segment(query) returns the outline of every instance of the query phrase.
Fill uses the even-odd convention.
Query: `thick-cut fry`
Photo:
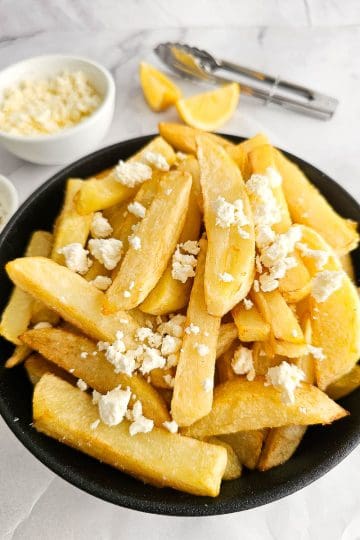
[[[234,356],[235,351],[239,344],[236,340],[230,347],[227,351],[217,358],[216,363],[216,371],[219,384],[237,377],[232,367],[231,362]]]
[[[53,238],[53,245],[51,257],[54,261],[60,264],[64,264],[64,255],[57,252],[59,249],[71,243],[80,243],[83,247],[87,240],[91,226],[92,214],[85,215],[80,215],[77,210],[75,204],[75,198],[85,183],[82,179],[69,179],[67,182],[63,207],[55,223]]]
[[[242,468],[240,461],[230,444],[228,444],[224,441],[219,438],[215,437],[211,437],[205,442],[223,447],[227,453],[227,463],[225,471],[224,470],[223,480],[235,480],[241,476]]]
[[[248,180],[252,173],[251,166],[248,155],[251,151],[259,146],[268,145],[269,142],[266,136],[262,134],[257,134],[257,135],[239,144],[228,147],[226,149],[229,154],[239,167],[242,174],[244,180]]]
[[[179,151],[196,155],[197,152],[196,137],[204,132],[202,131],[182,124],[161,122],[158,126],[160,135],[172,146]],[[212,133],[206,133],[206,137],[210,138],[214,143],[226,148],[230,146],[235,146],[230,141]]]
[[[96,344],[84,336],[66,331],[62,329],[47,328],[45,329],[31,330],[22,335],[23,342],[66,371],[83,380],[92,388],[103,394],[113,389],[119,385],[128,386],[142,403],[145,415],[153,419],[158,426],[170,419],[166,405],[153,387],[140,375],[134,374],[130,376],[123,373],[116,374],[112,365],[107,361],[103,352],[97,350]],[[85,358],[81,357],[81,353],[87,353]]]
[[[278,356],[280,355],[275,354],[272,348],[269,352],[266,346],[266,342],[255,342],[252,349],[253,353],[253,364],[256,375],[260,375],[265,376],[269,368],[279,365],[282,361],[284,359]]]
[[[232,311],[233,318],[237,327],[240,340],[245,342],[260,341],[264,341],[269,337],[270,331],[270,326],[261,316],[255,305],[253,305],[250,309],[246,309],[243,302],[240,302]]]
[[[220,329],[218,339],[216,353],[216,358],[218,358],[227,351],[238,337],[238,333],[236,325],[233,323],[225,323],[220,326]]]
[[[292,256],[297,260],[297,265],[288,269],[284,277],[279,280],[279,290],[287,303],[297,303],[310,294],[311,286],[310,274],[296,250]]]
[[[184,283],[172,277],[172,259],[170,259],[168,266],[155,287],[150,293],[139,308],[146,313],[150,313],[156,315],[161,315],[174,312],[180,310],[188,304],[192,284],[192,280],[189,279]],[[193,181],[189,199],[188,207],[184,225],[178,241],[179,243],[183,243],[189,240],[198,240],[201,224],[201,216],[198,204],[198,195],[197,191],[199,187],[195,188],[194,174],[192,174]],[[191,173],[193,166],[193,162],[197,163],[196,159],[191,156],[179,165],[178,170]],[[199,177],[195,182],[199,184]],[[189,167],[185,166],[189,163]]]
[[[294,222],[310,226],[320,233],[323,237],[339,255],[346,254],[357,246],[359,238],[353,222],[342,217],[338,214],[335,211],[320,193],[309,181],[300,169],[283,155],[280,151],[274,149],[275,162],[283,180],[282,185],[291,216]]]
[[[339,379],[327,387],[326,392],[332,399],[337,400],[348,395],[349,394],[360,386],[360,365],[356,365],[350,372],[344,375]]]
[[[273,149],[269,144],[261,146],[256,146],[249,154],[249,161],[252,174],[267,174],[269,168],[277,172],[277,166],[276,166],[273,154]],[[281,213],[281,221],[280,221],[272,226],[273,230],[278,233],[283,233],[287,231],[292,224],[287,204],[282,187],[281,183],[277,185],[272,184],[271,189]]]
[[[348,275],[350,279],[354,282],[356,281],[355,272],[350,252],[340,257],[340,261],[343,269]]]
[[[257,291],[252,290],[251,295],[252,299],[265,321],[268,322],[274,335],[277,339],[294,343],[304,343],[304,337],[296,317],[285,301],[278,289],[275,290],[270,292]]]
[[[7,305],[2,313],[0,325],[0,335],[16,345],[20,345],[21,343],[18,336],[26,330],[30,323],[32,315],[33,303],[33,298],[26,292],[15,286]],[[43,256],[46,257],[50,255],[52,242],[52,235],[45,231],[35,231],[31,237],[25,252],[25,257]]]
[[[253,220],[249,200],[238,168],[223,148],[213,142],[205,136],[198,136],[197,140],[198,144],[198,158],[201,172],[200,176],[204,201],[204,218],[208,240],[208,247],[205,272],[205,296],[208,311],[213,315],[222,316],[229,311],[246,296],[251,286],[254,275],[255,247]],[[249,238],[242,238],[236,224],[225,228],[217,224],[217,217],[215,205],[219,202],[219,197],[232,204],[238,200],[242,201],[244,214],[249,224],[242,230]],[[226,282],[221,279],[224,274],[230,274],[231,280]]]
[[[220,317],[214,317],[207,312],[204,294],[204,277],[207,243],[203,238],[200,242],[200,251],[197,264],[196,273],[187,312],[186,327],[197,325],[201,331],[197,334],[185,332],[176,372],[173,397],[171,405],[172,418],[181,426],[188,426],[209,413],[212,405],[217,340],[220,327]]]
[[[300,425],[290,425],[288,426],[284,426],[270,430],[265,442],[258,465],[258,470],[265,471],[273,467],[283,464],[293,455],[300,443],[307,428],[306,426]]]
[[[37,384],[41,378],[45,373],[50,373],[73,384],[76,384],[76,379],[69,373],[65,371],[53,363],[48,361],[44,357],[37,353],[32,353],[26,360],[24,364],[27,373],[30,380],[33,385]]]
[[[301,356],[306,355],[308,349],[306,343],[293,343],[285,341],[273,339],[271,343],[271,346],[275,355],[284,356],[290,358],[298,358]]]
[[[130,345],[129,336],[133,333],[137,326],[133,319],[125,312],[119,312],[114,315],[103,316],[102,307],[105,299],[104,294],[79,275],[49,259],[38,257],[26,257],[11,261],[6,266],[6,270],[10,278],[15,284],[52,309],[67,321],[79,328],[95,339],[114,342],[117,330],[122,330],[125,334],[125,341]]]
[[[312,344],[322,349],[325,358],[321,360],[315,358],[315,364],[317,383],[319,387],[324,390],[327,386],[352,370],[360,355],[360,304],[357,290],[346,273],[344,271],[342,279],[341,286],[336,290],[323,302],[317,302],[314,297],[310,294],[309,302],[312,330]],[[309,248],[322,251],[328,254],[328,260],[323,266],[323,270],[336,271],[342,271],[341,263],[325,240],[312,229],[302,226],[302,240]],[[318,270],[312,258],[303,258],[310,272],[316,274]]]
[[[94,430],[90,427],[98,418],[97,408],[92,404],[90,396],[58,378],[52,375],[44,375],[35,388],[33,400],[34,424],[37,430],[121,470],[156,485],[162,485],[199,495],[214,496],[218,495],[221,481],[227,462],[227,454],[224,448],[171,433],[162,428],[154,428],[151,432],[139,434],[132,437],[129,433],[129,423],[126,419],[119,425],[111,427],[101,424]]]
[[[247,467],[249,469],[255,469],[260,455],[264,439],[264,434],[265,430],[252,430],[250,431],[241,431],[237,433],[233,433],[219,436],[219,439],[224,441],[231,446],[239,459],[240,463]]]
[[[154,287],[163,273],[174,250],[184,224],[189,198],[192,180],[190,174],[174,171],[166,174],[159,185],[159,189],[156,197],[137,228],[136,233],[141,243],[141,250],[130,246],[122,262],[118,272],[106,294],[107,302],[105,306],[106,311],[124,309],[128,310],[137,306],[143,301]]]
[[[31,349],[22,343],[21,345],[16,345],[14,350],[11,356],[9,357],[5,363],[5,367],[8,368],[12,368],[21,363],[31,354]]]
[[[284,404],[281,399],[281,392],[272,386],[264,386],[264,377],[258,377],[253,381],[248,381],[241,377],[222,384],[215,388],[212,410],[207,416],[199,420],[191,426],[183,429],[183,433],[188,436],[198,438],[247,430],[261,429],[267,427],[276,427],[293,424],[305,425],[330,423],[347,415],[346,411],[317,388],[306,383],[302,383],[295,391],[295,402],[291,404]]]
[[[100,180],[96,178],[91,178],[85,182],[76,197],[76,208],[80,215],[88,214],[95,211],[105,209],[129,199],[134,196],[137,191],[139,186],[130,188],[120,183],[116,178],[115,169],[112,169],[108,176]],[[175,162],[175,154],[172,148],[160,137],[156,137],[140,151],[127,161],[141,161],[145,152],[149,151],[163,155],[170,166]]]
[[[87,281],[91,281],[95,279],[98,276],[104,276],[109,277],[110,275],[110,271],[105,268],[97,259],[94,259],[92,264],[88,271],[84,276]]]

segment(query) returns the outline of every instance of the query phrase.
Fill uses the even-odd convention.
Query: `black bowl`
[[[265,473],[247,471],[239,480],[224,482],[219,496],[215,499],[184,494],[170,489],[161,489],[147,485],[39,433],[32,428],[32,388],[22,365],[10,370],[0,367],[0,411],[7,424],[21,442],[43,463],[60,476],[74,485],[95,496],[118,505],[146,512],[169,515],[198,516],[230,513],[252,508],[274,501],[301,489],[326,473],[354,449],[360,440],[360,389],[342,400],[342,405],[351,412],[350,416],[326,427],[318,426],[310,428],[296,453],[289,462]],[[129,140],[100,150],[79,160],[55,175],[28,198],[5,228],[0,238],[0,312],[5,305],[11,290],[11,284],[4,271],[4,266],[9,260],[21,256],[32,231],[39,228],[50,230],[62,202],[65,183],[68,177],[86,177],[115,164],[120,158],[126,159],[150,140],[149,136]],[[340,214],[356,221],[360,221],[360,207],[353,198],[331,179],[314,167],[294,156],[287,155],[296,162]],[[1,367],[11,352],[12,346],[1,339],[0,363]],[[353,253],[353,259],[358,275],[360,271],[359,249]],[[235,142],[242,142],[242,137],[228,137]]]

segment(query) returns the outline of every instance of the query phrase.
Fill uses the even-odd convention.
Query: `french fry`
[[[291,216],[294,222],[306,225],[315,229],[329,244],[339,255],[344,255],[356,247],[358,243],[358,234],[352,221],[345,219],[335,212],[335,211],[317,189],[313,186],[300,169],[279,151],[274,149],[275,162],[283,180],[282,185]]]
[[[248,381],[240,376],[216,387],[214,393],[213,407],[210,413],[190,426],[182,429],[183,434],[190,437],[201,438],[222,434],[294,424],[304,425],[317,424],[326,424],[346,416],[347,412],[317,388],[306,383],[302,383],[295,391],[295,404],[284,404],[281,399],[281,392],[272,386],[264,386],[264,377],[258,377],[252,381]]]
[[[355,282],[356,280],[354,268],[350,252],[340,257],[340,262],[344,271],[346,272],[351,280],[351,281]]]
[[[125,335],[125,341],[130,345],[130,335],[137,329],[137,324],[127,313],[119,312],[114,315],[103,316],[102,307],[104,300],[104,294],[79,275],[49,259],[41,257],[26,257],[13,260],[6,265],[6,270],[11,280],[19,287],[52,309],[64,319],[80,329],[85,333],[97,340],[114,341],[117,330],[122,330]]]
[[[84,215],[96,211],[108,208],[116,204],[118,204],[131,198],[136,194],[138,187],[130,188],[122,184],[116,180],[115,168],[106,177],[100,180],[96,178],[92,178],[83,183],[82,188],[76,196],[76,207],[79,214]],[[162,154],[168,162],[170,166],[175,162],[175,154],[172,148],[160,137],[156,137],[139,152],[129,159],[129,161],[141,161],[145,152],[149,151]]]
[[[216,363],[216,371],[219,384],[235,378],[236,376],[232,367],[231,362],[234,356],[235,351],[239,344],[236,340],[230,347],[227,351],[217,358]]]
[[[118,230],[124,220],[125,216],[127,212],[128,201],[124,201],[107,208],[102,211],[103,216],[108,220],[114,231]]]
[[[172,146],[179,151],[191,154],[196,155],[197,151],[196,140],[197,136],[203,133],[199,130],[182,124],[161,122],[158,126],[160,135]],[[230,141],[212,133],[206,133],[206,136],[215,143],[226,148],[233,145]]]
[[[175,371],[174,368],[157,368],[152,370],[150,374],[151,384],[157,388],[157,389],[161,388],[162,389],[169,389],[173,387],[167,380],[167,376],[169,376],[173,379],[175,375]]]
[[[231,146],[226,148],[226,149],[229,154],[239,167],[244,180],[248,180],[252,173],[251,167],[248,154],[254,149],[259,146],[267,145],[269,142],[266,136],[262,134],[257,134],[257,135],[236,145]]]
[[[102,264],[96,259],[94,259],[92,264],[88,271],[84,276],[87,281],[91,281],[95,279],[98,275],[109,277],[111,272],[105,268],[103,264]]]
[[[184,335],[175,377],[173,397],[171,405],[172,416],[179,426],[188,426],[209,413],[212,403],[217,340],[220,327],[220,317],[214,317],[207,312],[204,294],[204,275],[207,244],[206,240],[201,239],[196,272],[187,311],[186,327],[196,324],[200,329],[200,334],[186,333]]]
[[[302,425],[291,425],[287,426],[284,426],[270,430],[265,441],[264,447],[261,454],[257,468],[261,471],[265,471],[285,463],[294,454],[304,435],[307,427]]]
[[[183,227],[187,209],[192,181],[191,176],[187,173],[173,171],[166,174],[160,184],[158,193],[146,214],[139,224],[136,234],[141,240],[141,249],[137,250],[131,245],[126,253],[119,270],[106,294],[107,301],[105,307],[106,311],[124,309],[128,310],[141,304],[156,284],[165,270],[169,260],[175,248]],[[166,229],[166,235],[163,234]]]
[[[321,348],[325,356],[323,360],[315,359],[315,365],[317,384],[323,391],[329,385],[351,371],[357,362],[360,355],[360,305],[358,293],[348,275],[344,272],[340,287],[336,290],[323,302],[317,302],[313,296],[309,295],[309,304],[311,316],[312,336],[312,345]],[[325,240],[315,230],[302,226],[302,241],[310,248],[328,253],[328,259],[322,270],[337,271],[342,270],[341,263]],[[310,272],[316,274],[317,270],[316,265],[311,258],[303,258]]]
[[[55,364],[45,359],[44,357],[37,353],[32,353],[25,361],[24,366],[30,380],[33,385],[36,385],[45,373],[50,373],[56,376],[73,384],[76,384],[76,379],[69,373],[60,368]]]
[[[48,328],[44,329],[30,330],[22,335],[23,342],[52,362],[64,370],[83,380],[92,388],[103,394],[113,389],[119,385],[128,386],[142,403],[145,415],[153,419],[158,426],[170,419],[166,405],[156,391],[141,375],[135,374],[131,376],[121,373],[115,373],[114,368],[106,359],[104,353],[97,350],[96,344],[85,336],[68,332],[62,329]],[[81,357],[80,353],[87,353],[85,358]]]
[[[245,342],[262,341],[266,340],[269,336],[270,332],[270,326],[263,318],[260,314],[255,305],[253,305],[250,309],[246,309],[243,302],[240,302],[232,311],[233,318],[238,330],[238,334],[241,341]]]
[[[265,321],[269,323],[271,330],[276,338],[279,340],[287,341],[291,343],[304,343],[304,337],[296,317],[285,301],[278,289],[275,290],[270,292],[254,291],[253,289],[251,293],[251,298]]]
[[[238,333],[236,325],[233,323],[225,323],[221,324],[219,333],[218,338],[216,353],[216,358],[218,358],[227,351],[238,337]]]
[[[253,364],[256,375],[260,375],[265,376],[269,368],[279,365],[283,359],[279,357],[279,355],[275,354],[271,348],[271,354],[268,354],[268,350],[264,349],[265,342],[256,342],[253,346]]]
[[[346,396],[352,392],[360,386],[360,365],[355,365],[352,370],[348,373],[344,375],[339,379],[331,384],[327,387],[326,392],[332,400],[336,400],[340,399]]]
[[[140,309],[146,313],[150,313],[156,315],[161,315],[174,312],[180,310],[188,304],[192,284],[192,280],[188,279],[185,283],[180,282],[172,277],[172,260],[170,260],[165,271],[156,285],[141,305]],[[201,223],[201,216],[198,204],[199,177],[196,181],[197,186],[195,189],[194,174],[192,174],[193,181],[189,199],[188,207],[184,225],[178,241],[179,243],[183,243],[189,240],[198,240]],[[192,173],[193,162],[197,163],[196,159],[191,156],[179,165],[177,170]]]
[[[211,437],[205,442],[223,447],[227,453],[227,464],[223,476],[223,480],[234,480],[240,477],[242,472],[242,467],[238,457],[234,451],[230,444],[228,444],[224,441],[219,438]]]
[[[11,356],[9,357],[5,363],[5,368],[12,368],[21,363],[31,354],[31,349],[25,345],[21,344],[22,345],[16,345],[14,350]]]
[[[26,330],[30,323],[32,315],[33,303],[33,298],[24,291],[17,287],[15,287],[5,308],[1,316],[0,329],[0,333],[3,337],[16,345],[20,345],[22,341],[17,337]],[[43,256],[46,257],[50,254],[52,239],[52,235],[45,231],[35,231],[31,237],[25,253],[25,257]]]
[[[228,155],[225,150],[205,136],[198,136],[197,140],[198,146],[198,159],[201,172],[200,176],[204,201],[204,218],[208,240],[208,247],[205,272],[205,295],[208,312],[213,315],[221,317],[229,311],[246,296],[251,286],[254,275],[255,247],[253,220],[249,202],[239,169]],[[236,225],[224,228],[216,224],[217,217],[214,206],[219,197],[223,197],[227,202],[232,203],[239,199],[243,202],[244,213],[250,223],[246,227],[249,238],[241,238]],[[233,280],[229,282],[223,282],[219,277],[225,273],[231,274]],[[219,183],[219,178],[225,179]]]
[[[273,149],[269,144],[261,146],[257,146],[250,151],[249,156],[249,161],[252,174],[266,174],[269,167],[277,171],[277,165],[274,158]],[[292,221],[291,220],[287,203],[283,191],[282,184],[278,185],[272,185],[271,189],[281,213],[281,221],[280,221],[272,226],[273,230],[278,233],[283,233],[287,231],[291,225]]]
[[[297,265],[288,269],[284,277],[279,280],[279,290],[287,303],[297,303],[309,295],[311,288],[311,281],[309,272],[296,251],[292,256],[296,259]]]
[[[264,430],[254,430],[250,431],[241,431],[237,433],[233,433],[219,436],[218,438],[228,444],[232,447],[240,462],[249,469],[255,469],[259,459],[264,439]]]
[[[129,423],[126,419],[119,425],[111,427],[101,424],[94,430],[90,427],[98,418],[97,408],[92,404],[90,396],[53,375],[44,375],[35,388],[33,400],[34,424],[37,430],[114,467],[156,485],[162,485],[199,495],[214,496],[218,495],[221,481],[227,462],[227,454],[224,448],[171,433],[162,428],[154,428],[151,432],[139,434],[133,437],[129,433]]]
[[[293,343],[285,341],[274,339],[271,345],[273,349],[274,354],[277,355],[284,356],[290,358],[298,358],[307,354],[307,343]]]
[[[80,191],[85,182],[79,179],[69,179],[67,182],[63,207],[55,223],[53,238],[53,246],[51,254],[52,259],[59,264],[64,264],[64,255],[57,252],[59,249],[71,243],[80,243],[83,247],[87,240],[91,225],[92,213],[85,216],[79,215],[74,202],[76,194]]]
[[[32,306],[31,324],[34,325],[40,322],[47,322],[52,325],[57,325],[59,322],[59,318],[58,314],[51,309],[46,306],[41,302],[37,300],[34,300]]]

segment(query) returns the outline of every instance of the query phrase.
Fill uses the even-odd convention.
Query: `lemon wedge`
[[[237,83],[230,83],[215,90],[195,95],[188,98],[179,99],[176,103],[176,107],[179,115],[184,122],[191,127],[208,131],[213,131],[223,124],[233,115],[239,100],[240,88]]]
[[[164,110],[177,102],[181,97],[181,91],[175,84],[162,73],[150,65],[144,62],[141,62],[140,67],[140,81],[145,98],[151,109],[157,112]]]

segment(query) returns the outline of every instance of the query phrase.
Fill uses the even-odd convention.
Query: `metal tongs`
[[[338,104],[338,100],[310,89],[255,70],[250,69],[228,61],[216,58],[206,51],[180,43],[167,42],[157,45],[154,51],[166,65],[181,76],[215,84],[232,82],[234,79],[223,77],[221,72],[225,72],[239,76],[235,81],[240,83],[242,94],[258,98],[266,104],[273,103],[296,112],[326,120],[332,117]],[[248,84],[249,81],[256,84]]]

